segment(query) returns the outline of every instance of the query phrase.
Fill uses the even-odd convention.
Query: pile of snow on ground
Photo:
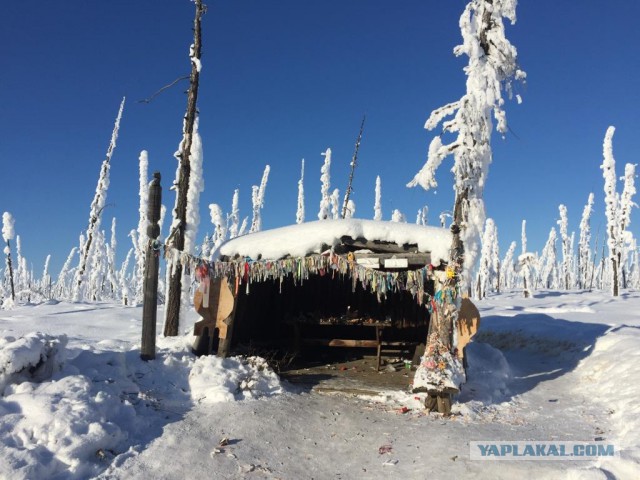
[[[190,338],[160,339],[156,360],[148,362],[141,361],[139,349],[118,352],[118,342],[100,341],[95,346],[83,345],[81,349],[66,349],[67,339],[66,335],[54,336],[38,333],[28,333],[19,339],[9,336],[0,338],[0,443],[2,450],[0,457],[0,472],[11,472],[14,479],[52,478],[61,476],[66,479],[89,478],[99,474],[116,457],[123,459],[136,454],[153,438],[159,435],[166,424],[177,421],[197,403],[227,402],[273,395],[283,392],[279,379],[263,359],[258,357],[221,359],[216,357],[196,357],[191,353]]]
[[[262,357],[236,357],[223,359],[215,356],[204,356],[197,359],[189,375],[189,383],[193,400],[198,403],[213,403],[263,397],[283,393],[279,378]]]

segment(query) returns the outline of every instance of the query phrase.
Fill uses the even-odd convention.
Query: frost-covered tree
[[[331,219],[339,219],[340,217],[339,202],[340,204],[340,196],[339,189],[335,188],[330,197],[331,215]]]
[[[609,254],[609,258],[611,269],[611,282],[613,296],[618,296],[619,283],[618,276],[619,272],[618,253],[619,235],[617,218],[618,206],[618,198],[616,190],[615,160],[613,156],[612,138],[615,131],[615,127],[611,126],[607,129],[603,145],[603,164],[600,166],[603,171],[605,199],[605,213],[607,220],[607,243]]]
[[[494,221],[493,228],[494,232],[491,244],[490,260],[491,268],[494,274],[492,285],[495,292],[500,292],[501,272],[500,256],[498,237],[498,230],[497,226]]]
[[[629,253],[630,251],[629,266],[629,288],[640,289],[640,253],[638,250],[637,240],[634,238],[632,238]]]
[[[515,288],[515,281],[516,275],[514,259],[515,250],[517,245],[516,241],[512,241],[502,262],[502,273],[504,288],[507,289],[511,289]]]
[[[118,280],[116,270],[116,252],[117,248],[116,225],[116,217],[112,218],[111,233],[111,237],[110,242],[107,246],[107,254],[108,270],[107,274],[111,292],[111,293],[115,299],[119,295],[118,288],[119,281]]]
[[[398,209],[394,209],[392,213],[391,220],[393,222],[402,223],[406,223],[406,218],[404,214],[399,210]]]
[[[94,301],[103,300],[103,291],[104,281],[106,277],[106,267],[107,263],[106,259],[105,236],[104,231],[99,230],[94,233],[94,242],[93,253],[90,258],[91,263],[88,266],[89,275],[88,284],[88,298]]]
[[[578,253],[578,288],[583,289],[587,288],[589,281],[591,250],[591,232],[590,221],[593,210],[594,198],[594,194],[590,193],[581,218]]]
[[[50,254],[46,257],[44,265],[43,272],[40,283],[40,289],[43,297],[50,299],[52,294],[51,287],[51,276],[49,272],[49,266],[51,258]]]
[[[346,208],[344,211],[344,218],[349,219],[354,217],[355,215],[356,209],[356,205],[354,200],[350,198],[347,202]]]
[[[460,263],[461,248],[464,244],[464,268],[470,272],[477,258],[479,238],[484,224],[485,217],[483,191],[489,166],[492,160],[492,154],[490,142],[495,118],[497,132],[506,135],[507,127],[503,91],[511,98],[513,80],[524,80],[527,74],[518,68],[516,48],[505,38],[503,17],[515,24],[517,0],[471,0],[460,18],[460,27],[464,42],[453,50],[456,56],[467,55],[469,60],[465,72],[467,76],[466,93],[461,99],[433,111],[425,126],[430,131],[442,122],[443,134],[452,133],[456,137],[448,143],[443,143],[442,135],[434,137],[429,147],[427,162],[407,186],[421,186],[426,189],[437,187],[436,171],[446,157],[454,156],[454,222],[461,232],[455,239],[453,264]]]
[[[300,178],[298,182],[298,193],[297,204],[296,219],[296,223],[299,224],[303,223],[305,219],[304,198],[304,159],[302,159],[301,166],[301,173]]]
[[[128,281],[127,277],[127,273],[131,259],[134,254],[134,248],[130,248],[121,267],[119,274],[121,296],[123,305],[129,305],[131,300],[131,288]],[[167,275],[170,275],[170,270],[167,268]]]
[[[213,241],[213,252],[215,252],[226,239],[228,230],[227,223],[223,214],[221,207],[217,204],[211,204],[209,205],[211,221],[214,227]]]
[[[623,191],[620,198],[619,225],[620,233],[620,259],[622,282],[622,287],[627,288],[627,262],[632,241],[632,235],[628,228],[631,222],[630,218],[632,207],[637,206],[633,201],[633,197],[636,193],[635,182],[635,164],[625,164],[625,171]]]
[[[74,262],[74,258],[77,251],[78,251],[78,247],[73,247],[70,252],[61,270],[58,275],[54,288],[54,294],[55,298],[65,299],[69,298],[70,292],[67,283],[67,277],[69,276],[71,268],[71,264]]]
[[[238,233],[238,236],[241,236],[245,234],[247,229],[248,223],[248,217],[245,217],[242,222]]]
[[[572,232],[570,236],[569,246],[570,270],[570,279],[571,285],[575,285],[576,272],[575,267],[576,262],[575,259],[576,255],[575,254],[575,232]]]
[[[164,225],[164,221],[166,216],[167,209],[165,205],[161,205],[160,214],[160,219],[158,223],[160,228],[160,232],[164,231],[163,230]],[[160,238],[162,235],[162,233],[160,233]]]
[[[477,284],[476,289],[477,298],[481,299],[485,298],[496,278],[498,274],[495,264],[500,262],[494,259],[497,249],[497,231],[494,220],[489,218],[485,221],[485,226],[482,238],[482,244]]]
[[[202,173],[203,157],[202,141],[198,129],[198,120],[196,117],[190,138],[189,157],[189,166],[190,172],[188,184],[184,229],[180,226],[182,222],[179,215],[174,215],[180,210],[178,205],[180,196],[177,196],[172,226],[172,231],[176,232],[182,232],[182,245],[177,241],[181,236],[177,233],[171,240],[171,244],[177,252],[182,252],[188,255],[195,255],[197,242],[196,236],[200,221],[199,208],[200,193],[204,191],[204,181]],[[175,336],[181,319],[185,318],[190,299],[191,278],[189,273],[183,268],[182,261],[175,255],[170,257],[166,267],[172,272],[169,288],[164,331],[165,336]],[[176,286],[180,286],[180,292],[175,291]],[[179,282],[176,282],[176,277],[179,273]],[[182,170],[180,165],[177,170]],[[176,155],[182,159],[182,155]]]
[[[200,257],[205,259],[209,259],[211,255],[212,251],[212,237],[210,237],[208,233],[206,233],[202,243],[200,247]]]
[[[425,226],[428,224],[428,206],[425,206],[418,210],[418,211],[416,219],[416,224],[420,225]]]
[[[603,145],[603,163],[600,167],[603,171],[607,225],[607,240],[609,268],[610,274],[608,282],[611,286],[613,296],[618,296],[619,292],[621,271],[623,260],[625,237],[629,237],[625,230],[628,226],[633,194],[635,193],[634,178],[635,167],[625,168],[625,183],[622,196],[618,195],[616,188],[615,160],[613,154],[612,138],[615,131],[615,127],[611,126],[607,129]]]
[[[16,293],[21,299],[21,295],[23,291],[27,289],[28,282],[27,277],[28,276],[26,260],[22,254],[22,250],[21,239],[20,235],[15,235],[15,243],[16,259],[17,267],[14,272],[14,278]]]
[[[464,289],[473,278],[473,269],[477,260],[479,239],[485,220],[483,192],[492,155],[490,142],[495,118],[497,131],[502,134],[508,132],[502,92],[512,95],[512,80],[524,80],[526,74],[518,68],[516,50],[504,35],[503,17],[514,23],[517,0],[472,0],[467,4],[459,23],[464,42],[453,50],[456,56],[467,55],[469,60],[465,70],[467,77],[466,94],[459,100],[434,110],[424,126],[430,130],[441,124],[443,132],[430,142],[427,161],[408,186],[421,186],[426,189],[437,187],[436,171],[446,157],[453,156],[454,190],[455,195],[453,213],[453,237],[449,267],[454,272],[445,279],[442,289],[452,291],[461,284]],[[446,300],[441,309],[442,319],[427,340],[427,352],[445,352],[447,360],[441,370],[429,373],[426,388],[438,393],[439,400],[446,404],[451,391],[458,391],[464,379],[464,371],[460,361],[455,356],[455,339],[452,333],[456,330],[459,301]],[[443,143],[442,136],[451,134],[455,137],[448,143]],[[438,357],[431,357],[436,365]]]
[[[536,260],[535,255],[530,252],[522,253],[518,258],[518,270],[522,281],[524,298],[527,298],[531,296],[534,285],[535,268]]]
[[[557,288],[558,273],[557,258],[557,250],[556,246],[557,238],[557,234],[556,230],[553,226],[550,231],[548,239],[542,251],[540,259],[540,267],[538,273],[539,275],[538,279],[541,286],[548,289],[553,288]]]
[[[330,177],[331,155],[331,149],[327,147],[327,150],[322,154],[325,158],[323,165],[321,168],[321,197],[318,218],[320,220],[324,220],[330,218],[331,201],[330,186]]]
[[[261,181],[260,186],[252,186],[252,196],[253,214],[251,227],[249,233],[254,233],[262,230],[262,226],[261,211],[264,206],[264,198],[270,170],[270,166],[266,165]]]
[[[564,290],[569,290],[572,283],[571,280],[571,263],[570,240],[568,233],[568,218],[566,206],[561,204],[559,207],[559,212],[560,218],[557,222],[559,226],[560,236],[562,244],[562,252],[561,275]]]
[[[6,265],[5,274],[7,274],[10,285],[11,297],[11,301],[15,302],[15,288],[13,270],[11,255],[11,250],[10,241],[14,239],[15,235],[15,227],[14,229],[15,222],[12,215],[8,212],[3,212],[3,222],[2,233],[3,239],[6,245],[4,248],[4,252],[6,261]]]
[[[518,257],[517,268],[518,273],[523,286],[523,293],[526,299],[530,296],[534,286],[536,256],[531,252],[527,252],[526,220],[522,220],[521,236],[522,252],[520,256]]]
[[[206,8],[201,0],[194,0],[195,6],[194,31],[194,40],[189,53],[191,68],[189,88],[187,94],[187,105],[183,123],[183,136],[175,156],[179,160],[174,185],[176,189],[176,200],[172,215],[173,219],[170,231],[166,241],[171,248],[191,254],[195,251],[195,236],[199,221],[199,196],[203,187],[202,174],[202,144],[197,129],[197,103],[201,65],[201,20]],[[168,275],[164,332],[164,336],[178,336],[180,319],[184,317],[189,300],[190,278],[185,272],[179,256],[173,254],[167,263]]]
[[[144,295],[144,276],[146,257],[146,253],[149,240],[147,232],[148,218],[148,214],[147,210],[148,206],[149,187],[148,170],[148,152],[144,149],[139,156],[139,213],[137,233],[137,245],[135,245],[136,277],[135,304],[142,304]]]
[[[381,181],[380,176],[376,176],[375,190],[374,213],[373,219],[378,221],[383,219],[382,218],[381,192]]]
[[[236,238],[239,234],[239,189],[235,189],[233,194],[232,201],[231,214],[227,216],[227,221],[229,236],[229,238]]]
[[[80,251],[80,255],[79,264],[75,274],[75,281],[73,295],[73,300],[78,301],[83,298],[82,285],[87,267],[92,261],[91,257],[95,250],[93,245],[95,236],[100,229],[101,223],[102,213],[106,205],[106,201],[109,184],[109,179],[110,163],[115,147],[125,102],[125,98],[123,98],[119,108],[106,157],[102,164],[96,189],[90,209],[89,222],[86,233],[86,240]]]

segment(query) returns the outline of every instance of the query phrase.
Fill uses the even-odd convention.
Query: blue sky
[[[452,207],[450,160],[443,166],[437,192],[404,188],[423,163],[432,134],[422,128],[432,109],[459,98],[465,92],[464,59],[454,57],[452,50],[460,41],[458,19],[466,4],[464,0],[326,0],[321,2],[245,0],[211,1],[203,23],[203,63],[199,104],[205,159],[200,235],[211,231],[207,205],[216,201],[228,212],[234,188],[240,188],[241,215],[251,215],[251,186],[259,183],[265,164],[272,165],[263,214],[264,229],[294,223],[300,162],[305,157],[306,219],[316,219],[320,194],[321,153],[329,146],[333,150],[332,187],[344,191],[356,136],[363,113],[367,119],[354,186],[357,218],[373,218],[375,175],[381,175],[384,219],[397,207],[413,222],[420,206],[429,206],[429,222],[436,225],[439,213]],[[149,104],[136,103],[189,71],[188,47],[192,40],[193,4],[187,0],[31,1],[4,0],[0,12],[0,210],[13,213],[25,255],[39,275],[46,254],[51,254],[54,274],[86,225],[100,166],[105,155],[120,100],[127,97],[117,148],[112,160],[111,181],[103,225],[106,229],[115,215],[119,233],[119,262],[129,247],[126,233],[137,226],[139,151],[149,150],[150,169],[163,173],[164,203],[172,209],[175,195],[167,189],[175,177],[174,153],[180,141],[186,82],[165,92]],[[494,157],[485,192],[487,214],[497,222],[502,255],[512,240],[520,241],[521,221],[527,219],[529,250],[541,250],[563,202],[568,208],[571,229],[577,232],[582,210],[590,191],[597,195],[592,230],[603,232],[602,143],[607,126],[615,124],[614,151],[620,176],[626,162],[637,163],[640,149],[639,28],[640,2],[621,0],[585,0],[581,2],[540,0],[519,2],[517,23],[507,28],[507,36],[518,49],[521,65],[528,74],[527,84],[518,89],[525,102],[506,105],[511,134],[493,139]],[[632,212],[632,230],[638,236],[638,211]]]

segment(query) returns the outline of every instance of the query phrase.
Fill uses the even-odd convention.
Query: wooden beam
[[[362,249],[368,249],[378,253],[401,253],[410,252],[417,253],[419,252],[417,244],[407,244],[399,245],[395,243],[376,240],[370,241],[364,238],[360,237],[354,240],[351,236],[342,236],[340,239],[343,244],[352,247],[347,250]]]
[[[322,339],[315,338],[311,339],[303,339],[302,343],[309,345],[321,345],[335,347],[353,347],[360,348],[358,347],[369,348],[377,348],[378,344],[377,340],[366,340],[344,339]]]

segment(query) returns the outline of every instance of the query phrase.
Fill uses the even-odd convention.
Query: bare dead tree
[[[191,171],[190,159],[194,127],[197,115],[197,102],[199,83],[201,48],[201,19],[206,11],[206,7],[201,0],[195,0],[194,39],[190,54],[191,68],[190,83],[187,95],[187,104],[183,127],[183,139],[177,154],[179,165],[176,184],[176,202],[174,210],[174,224],[167,243],[181,252],[184,248],[187,222],[186,214],[187,210],[189,182]],[[164,336],[177,336],[179,329],[179,318],[181,302],[183,267],[179,257],[171,271],[169,283],[164,332]]]
[[[351,169],[348,183],[345,194],[342,211],[341,218],[346,218],[346,213],[347,211],[349,198],[352,191],[352,186],[355,168],[356,166],[358,153],[360,145],[364,127],[366,116],[363,115],[359,133],[355,146],[355,148],[351,163]]]

